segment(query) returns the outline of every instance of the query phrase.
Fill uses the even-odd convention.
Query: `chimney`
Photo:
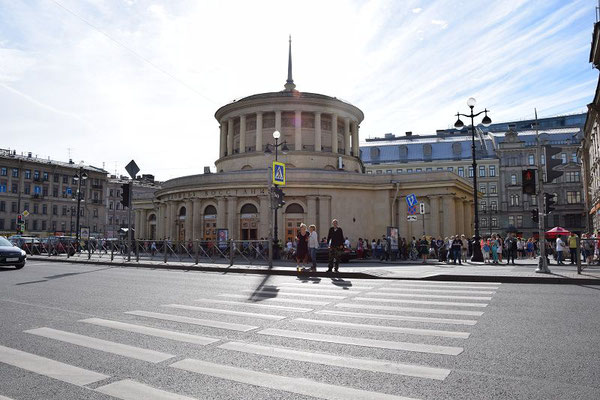
[[[70,165],[74,164],[73,160],[71,159],[69,159],[69,164],[72,164]]]
[[[28,153],[27,157],[30,158],[32,157],[32,152],[28,152]]]
[[[408,137],[411,137],[412,135],[412,131],[408,131],[406,133],[405,131],[405,135]]]
[[[204,169],[204,174],[209,174],[211,173],[210,168],[210,166],[205,166]]]

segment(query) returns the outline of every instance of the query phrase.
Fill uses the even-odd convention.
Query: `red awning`
[[[553,238],[557,237],[558,236],[566,236],[570,234],[571,232],[561,227],[555,227],[550,230],[546,232],[546,237]]]

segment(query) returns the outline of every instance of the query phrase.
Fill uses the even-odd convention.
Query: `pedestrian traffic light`
[[[125,207],[130,207],[130,195],[129,197],[130,189],[130,183],[126,183],[122,185],[121,201],[120,201],[124,208]]]
[[[276,208],[280,208],[284,206],[285,202],[284,198],[285,194],[282,189],[278,186],[273,187],[273,194],[276,204]]]
[[[535,182],[536,175],[536,171],[533,169],[527,169],[522,171],[522,189],[524,194],[535,195],[536,193],[536,180]]]
[[[544,209],[545,214],[549,214],[553,211],[555,210],[554,204],[556,204],[556,199],[555,201],[556,194],[544,193],[544,203],[545,211]]]
[[[17,217],[16,232],[16,234],[22,234],[24,233],[23,226],[24,226],[23,222],[23,218],[21,214],[20,213]]]
[[[533,222],[538,223],[539,221],[539,212],[537,208],[532,210],[531,211],[531,217]]]
[[[562,152],[562,148],[556,147],[552,147],[547,145],[544,147],[545,161],[545,166],[544,164],[546,179],[545,183],[550,183],[559,177],[563,175],[564,171],[555,170],[556,167],[562,164],[562,159],[554,159],[553,156],[561,152]]]

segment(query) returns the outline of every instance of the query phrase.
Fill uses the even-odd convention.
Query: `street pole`
[[[82,175],[82,169],[80,166],[78,176],[77,204],[76,225],[76,240],[77,246],[79,246],[80,238],[80,216],[81,194],[81,182],[83,178]]]
[[[536,132],[538,168],[537,167],[538,179],[537,201],[538,205],[538,229],[540,253],[540,258],[538,262],[538,267],[534,272],[541,273],[551,273],[550,269],[548,268],[546,254],[545,225],[544,198],[543,183],[543,175],[542,156],[543,148],[539,134],[537,118],[537,110],[535,110],[535,124]]]
[[[273,215],[274,221],[274,236],[273,240],[275,246],[278,246],[278,228],[277,207],[274,207],[274,217]],[[279,148],[278,142],[278,138],[275,138],[275,160],[277,163],[278,159],[278,146]]]
[[[128,262],[131,261],[131,212],[132,204],[133,180],[132,178],[128,189],[129,193],[128,200],[129,198],[128,211],[127,213],[128,217],[127,245],[128,253],[127,258]]]

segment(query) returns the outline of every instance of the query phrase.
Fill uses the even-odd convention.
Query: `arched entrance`
[[[156,229],[157,219],[155,214],[150,214],[148,218],[149,234],[149,239],[152,240],[156,240]]]
[[[216,240],[217,236],[217,230],[216,226],[217,218],[217,212],[216,208],[212,205],[208,205],[204,210],[203,227],[204,237],[203,239],[207,241],[212,241]]]
[[[304,209],[300,204],[296,203],[292,203],[286,207],[285,212],[285,241],[286,243],[290,241],[293,243],[295,242],[300,226],[304,219]]]
[[[258,211],[255,205],[248,203],[241,207],[240,214],[240,236],[241,240],[256,240],[258,235],[257,236],[258,228]]]
[[[184,241],[185,239],[185,227],[186,211],[186,207],[182,206],[179,211],[177,221],[177,240],[180,241]]]

